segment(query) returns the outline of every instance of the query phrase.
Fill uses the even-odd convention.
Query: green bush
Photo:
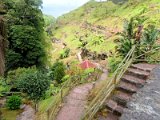
[[[29,68],[19,68],[15,70],[9,71],[7,77],[7,83],[14,86],[15,88],[15,84],[17,80],[18,79],[23,76],[27,74],[33,73],[37,71],[36,67],[33,67]]]
[[[28,97],[32,100],[36,102],[40,100],[44,95],[45,93],[48,89],[50,85],[50,82],[47,76],[41,72],[37,71],[37,72],[30,73],[20,77],[18,80],[17,86],[19,90],[20,89],[23,92],[27,94]]]
[[[6,103],[7,107],[11,110],[14,110],[19,109],[22,102],[22,99],[18,96],[14,96],[16,95],[9,97],[9,98]]]
[[[111,58],[109,58],[109,68],[111,73],[115,72],[119,65],[122,60],[120,57],[115,57],[115,56]]]
[[[143,46],[144,44],[146,51],[145,49],[146,52],[152,50],[155,45],[157,40],[158,40],[159,35],[159,31],[158,30],[155,26],[151,25],[148,26],[148,27],[144,29],[142,43]]]
[[[63,50],[60,55],[60,59],[63,59],[68,57],[70,52],[70,50],[71,49],[67,48]]]
[[[131,49],[134,43],[134,41],[132,40],[130,40],[126,38],[122,38],[122,40],[121,38],[118,44],[118,50],[117,48],[118,53],[124,57],[126,56]]]
[[[40,71],[36,71],[38,72],[34,72],[32,73],[26,74],[23,76],[19,78],[17,85],[18,89],[22,91],[23,93],[27,93],[26,94],[29,98],[29,99],[33,100],[33,101],[35,104],[35,110],[37,113],[38,109],[38,102],[44,98],[46,92],[49,88],[50,84],[50,80],[49,80],[48,76]]]
[[[5,79],[1,77],[0,78],[0,97],[4,96],[3,92],[9,92],[10,90],[10,86],[6,84]]]
[[[64,64],[62,63],[64,62],[60,62],[58,61],[56,62],[55,62],[51,69],[51,74],[50,75],[52,79],[57,81],[57,83],[62,83],[62,79],[65,75],[65,69],[66,69]]]

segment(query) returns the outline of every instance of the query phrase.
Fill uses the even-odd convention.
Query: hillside
[[[137,92],[138,88],[144,85],[145,81],[149,76],[152,67],[148,67],[153,63],[156,64],[160,63],[160,45],[156,44],[160,41],[160,0],[105,0],[92,0],[75,10],[63,15],[56,19],[52,16],[43,14],[42,9],[43,0],[4,0],[0,2],[0,119],[13,120],[25,120],[29,119],[44,120],[66,120],[70,119],[78,120],[85,118],[85,120],[94,120],[93,117],[96,117],[96,113],[106,115],[106,108],[103,110],[102,104],[112,95],[113,97],[119,95],[126,96],[125,92],[133,93]],[[111,107],[117,110],[117,105],[118,101]],[[127,80],[122,75],[130,75]],[[127,94],[128,97],[133,94]],[[51,5],[48,0],[47,4]],[[67,4],[63,1],[60,2]],[[122,91],[118,90],[119,87]],[[126,107],[124,105],[122,109]]]
[[[115,0],[112,1],[102,2],[91,1],[87,3],[81,7],[75,10],[71,11],[71,12],[59,17],[57,20],[56,25],[52,31],[53,31],[53,35],[51,38],[54,40],[59,40],[59,43],[63,43],[60,45],[54,44],[55,51],[59,51],[55,53],[58,58],[63,51],[63,45],[65,42],[66,47],[71,49],[72,55],[74,55],[81,49],[78,49],[83,47],[93,53],[95,52],[98,53],[108,53],[109,55],[109,51],[114,51],[115,44],[113,40],[114,40],[118,37],[116,34],[122,31],[124,25],[123,25],[126,20],[128,20],[133,17],[139,16],[144,21],[143,24],[145,28],[146,27],[150,24],[152,24],[156,25],[159,29],[160,25],[160,19],[159,21],[160,15],[160,8],[160,4],[159,0],[134,0],[127,2],[118,2]],[[87,44],[83,46],[84,42],[85,43]],[[101,40],[98,39],[100,38]]]

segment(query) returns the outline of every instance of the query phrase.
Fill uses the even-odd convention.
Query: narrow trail
[[[69,95],[65,98],[63,107],[61,108],[56,118],[56,120],[80,120],[82,115],[83,115],[85,108],[88,99],[87,98],[90,92],[94,85],[94,83],[89,83],[75,87],[73,90],[70,91]],[[107,70],[103,70],[103,72],[99,79],[96,82],[97,85],[99,83],[97,82],[107,79],[108,75],[108,71]]]

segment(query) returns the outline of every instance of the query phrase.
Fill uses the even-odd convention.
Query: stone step
[[[132,64],[131,67],[135,69],[143,70],[144,71],[150,72],[158,65],[153,64],[141,63],[137,64]]]
[[[110,113],[107,114],[107,117],[101,116],[98,117],[98,120],[118,120],[119,117],[110,112]]]
[[[133,94],[134,93],[136,93],[138,89],[134,84],[132,84],[121,81],[119,85],[117,87],[118,90],[122,91]]]
[[[132,96],[131,94],[123,92],[118,91],[113,97],[113,100],[117,102],[118,104],[123,106],[126,107],[128,101],[129,102],[131,100]]]
[[[127,72],[126,73],[126,74],[134,76],[138,78],[146,80],[148,78],[150,74],[149,72],[144,71],[137,69],[132,68],[128,68]]]
[[[134,76],[128,75],[124,75],[121,79],[122,81],[136,85],[138,88],[142,88],[144,85],[146,81],[142,79],[138,78]]]
[[[105,105],[109,111],[113,113],[114,115],[121,116],[123,112],[123,108],[124,109],[122,106],[118,105],[119,104],[114,101],[110,99],[110,100],[105,102]]]

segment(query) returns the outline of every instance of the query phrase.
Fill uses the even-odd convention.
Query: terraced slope
[[[144,19],[144,27],[146,27],[150,24],[153,24],[160,28],[160,4],[159,0],[131,0],[128,2],[122,3],[118,3],[114,0],[114,4],[111,0],[107,2],[101,2],[91,1],[79,8],[70,12],[70,13],[64,15],[58,18],[53,30],[53,34],[52,38],[60,41],[61,42],[66,44],[66,47],[71,49],[71,56],[75,55],[80,49],[82,44],[81,41],[83,41],[89,43],[85,46],[89,51],[94,52],[94,51],[98,53],[113,51],[114,53],[114,49],[116,45],[113,41],[119,37],[116,33],[120,33],[123,29],[124,21],[128,20],[132,17],[138,16]],[[62,46],[61,48],[57,43],[53,45],[56,50],[55,55],[55,56],[59,57],[59,53],[63,52]],[[97,40],[97,36],[102,36],[102,40],[100,41]],[[99,44],[94,44],[97,43]]]

